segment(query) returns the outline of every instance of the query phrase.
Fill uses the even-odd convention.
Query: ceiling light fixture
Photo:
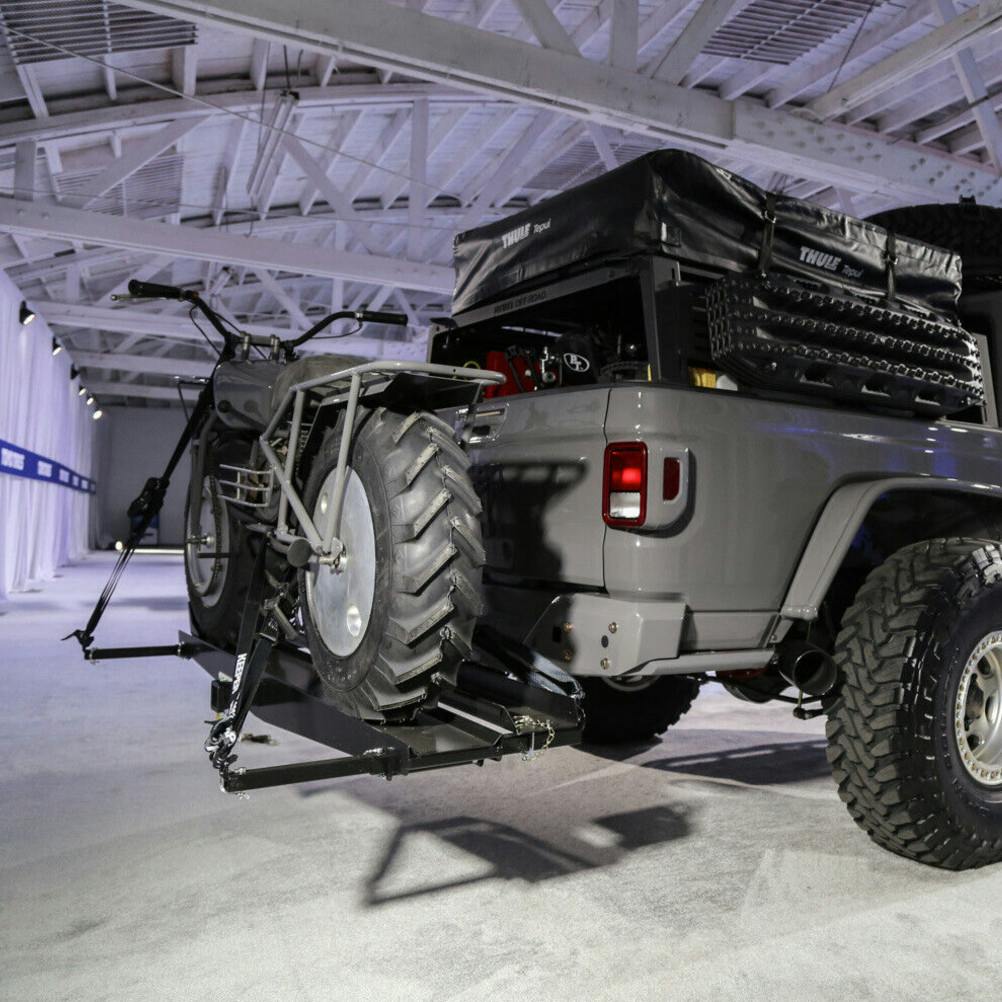
[[[95,402],[93,395],[89,395],[86,400],[86,406],[93,406]]]
[[[101,418],[104,412],[100,409],[96,409],[91,417],[95,420],[97,420]]]
[[[56,356],[63,350],[63,346],[54,338],[52,340],[52,356]]]
[[[78,396],[83,396],[88,393],[87,392],[87,388],[85,386],[81,385],[78,391]]]
[[[260,143],[247,180],[247,192],[256,204],[273,169],[277,169],[281,164],[275,162],[283,136],[288,128],[299,102],[299,93],[292,90],[283,90],[276,98],[268,114],[268,120],[264,124],[267,134]]]
[[[25,326],[32,322],[36,317],[35,312],[29,307],[25,301],[22,301],[19,312],[19,321],[22,326]]]

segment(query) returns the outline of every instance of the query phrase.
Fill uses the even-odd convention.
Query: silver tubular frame
[[[304,536],[321,562],[335,563],[345,549],[339,535],[347,478],[347,466],[360,400],[372,392],[384,389],[396,376],[404,374],[478,384],[482,387],[502,384],[505,378],[503,374],[486,370],[422,362],[398,361],[372,361],[301,382],[289,388],[259,439],[261,451],[280,492],[275,538],[286,545]],[[332,516],[325,539],[321,536],[293,482],[303,418],[307,396],[314,391],[328,388],[337,391],[318,401],[318,407],[345,405],[345,412],[336,468]],[[292,405],[287,453],[283,463],[270,443]],[[292,531],[289,525],[289,508],[298,523],[302,536]]]

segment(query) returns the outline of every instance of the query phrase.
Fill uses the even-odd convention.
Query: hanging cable
[[[842,58],[828,87],[825,93],[830,92],[835,86],[841,73],[844,68],[860,37],[867,20],[875,8],[877,0],[870,0],[869,6],[857,26],[856,31],[850,44],[843,54]]]

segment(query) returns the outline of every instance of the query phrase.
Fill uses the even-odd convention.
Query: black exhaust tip
[[[798,641],[781,649],[778,669],[781,676],[793,686],[808,695],[818,697],[825,696],[833,690],[837,681],[837,669],[831,656],[821,648],[803,641]]]

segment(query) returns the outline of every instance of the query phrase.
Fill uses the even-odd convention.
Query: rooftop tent
[[[595,264],[642,255],[662,255],[725,272],[767,270],[797,278],[818,280],[853,293],[879,298],[887,297],[891,262],[890,290],[904,304],[953,318],[962,282],[959,256],[921,242],[891,235],[882,227],[787,196],[767,192],[743,178],[685,151],[665,150],[650,153],[597,178],[504,219],[462,233],[456,237],[454,311],[458,313]]]

